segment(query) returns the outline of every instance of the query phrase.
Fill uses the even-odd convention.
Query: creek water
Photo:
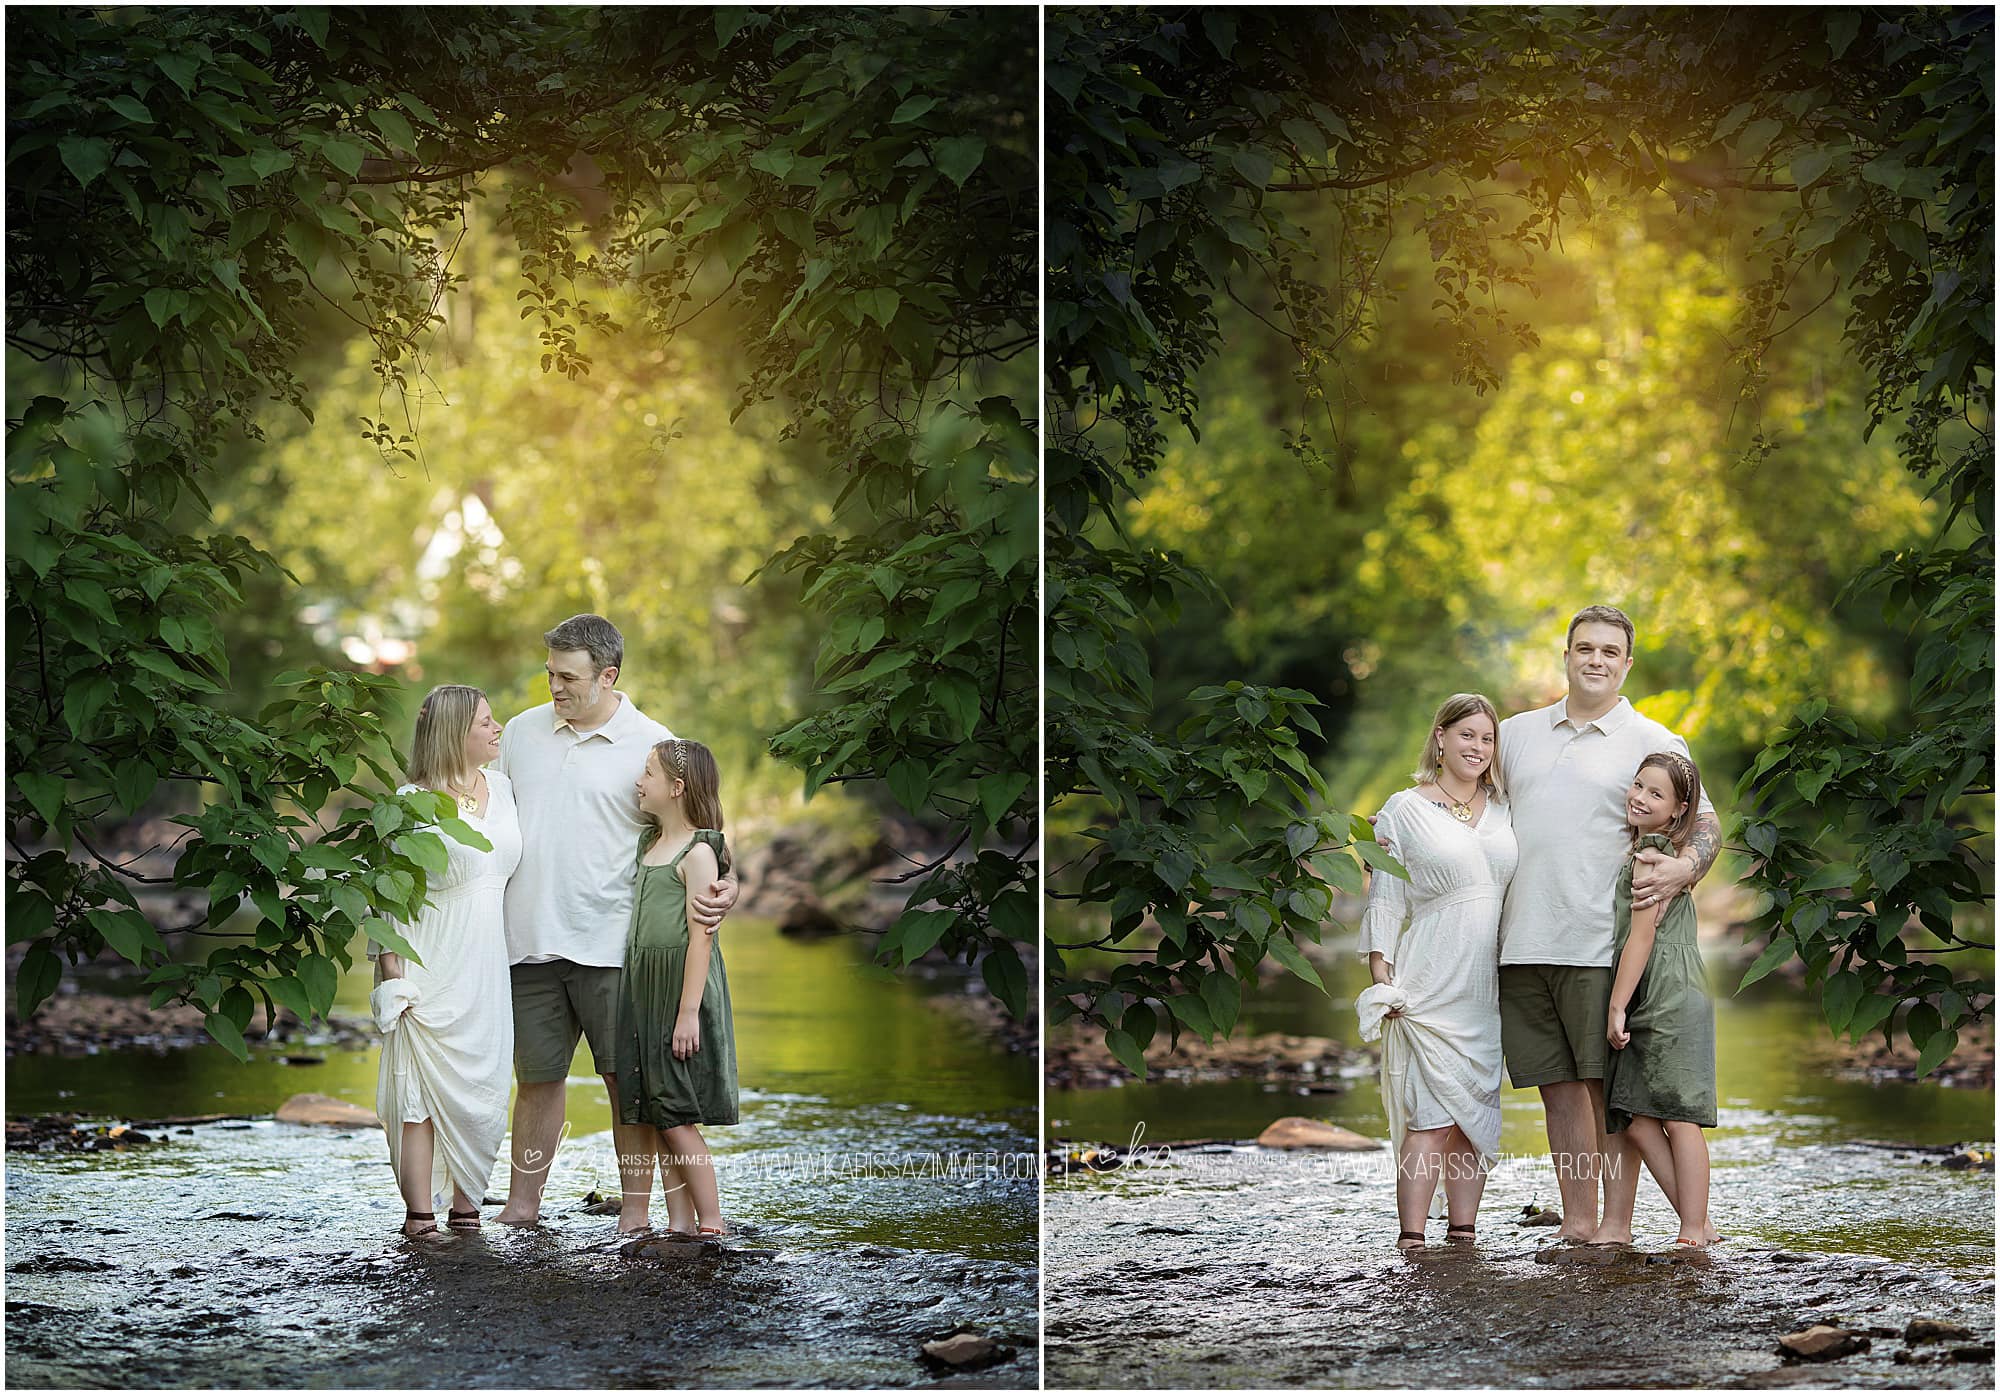
[[[13,1386],[842,1386],[926,1384],[940,1378],[917,1359],[922,1342],[967,1328],[998,1339],[1016,1356],[953,1382],[1012,1387],[1036,1381],[1035,1059],[1009,1053],[949,1000],[968,986],[960,975],[917,981],[871,975],[853,940],[791,941],[768,924],[731,922],[728,949],[743,1096],[739,1126],[708,1130],[733,1238],[651,1259],[621,1256],[613,1218],[584,1211],[585,1193],[618,1191],[605,1092],[582,1045],[566,1090],[570,1131],[552,1166],[543,1226],[414,1244],[396,1234],[402,1213],[379,1130],[300,1127],[254,1116],[164,1130],[165,1142],[103,1153],[8,1152],[6,1377]],[[373,1107],[376,1051],[291,1045],[284,1052],[322,1056],[320,1064],[288,1065],[272,1050],[241,1066],[216,1048],[11,1058],[6,1069],[10,1118],[63,1110],[106,1120],[223,1113],[266,1117],[291,1094],[312,1091]],[[361,967],[343,979],[335,1011],[364,1019],[370,979]],[[505,1194],[504,1148],[489,1195]]]
[[[1106,1172],[1051,1180],[1045,1202],[1046,1367],[1050,1387],[1754,1386],[1768,1384],[1989,1388],[1992,1363],[1931,1362],[1939,1348],[1917,1349],[1918,1364],[1896,1364],[1902,1326],[1919,1315],[1959,1323],[1990,1345],[1994,1322],[1994,1176],[1946,1170],[1921,1151],[1880,1147],[1991,1140],[1994,1092],[1840,1079],[1814,1005],[1781,986],[1751,999],[1717,992],[1719,1127],[1711,1132],[1713,1217],[1727,1239],[1704,1255],[1673,1253],[1674,1214],[1650,1179],[1642,1187],[1633,1249],[1601,1251],[1549,1246],[1547,1230],[1518,1224],[1525,1206],[1559,1203],[1534,1091],[1504,1091],[1502,1158],[1487,1186],[1476,1246],[1441,1246],[1442,1221],[1432,1222],[1431,1249],[1398,1256],[1392,1166],[1387,1152],[1304,1154],[1215,1142]],[[1255,1080],[1049,1091],[1047,1136],[1118,1144],[1253,1138],[1277,1116],[1300,1114],[1387,1139],[1372,1067],[1319,1094]],[[1241,1032],[1281,1031],[1354,1040],[1353,998],[1367,980],[1356,958],[1321,961],[1330,995],[1288,977],[1247,996]],[[1870,1351],[1825,1365],[1785,1367],[1775,1339],[1817,1321],[1876,1331]]]

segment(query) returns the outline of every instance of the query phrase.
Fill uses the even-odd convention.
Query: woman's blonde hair
[[[1683,804],[1682,811],[1662,830],[1678,853],[1685,848],[1698,815],[1701,785],[1698,769],[1691,759],[1676,752],[1656,752],[1645,757],[1636,769],[1633,777],[1636,782],[1638,773],[1649,767],[1656,767],[1665,771],[1675,795]],[[1628,831],[1635,846],[1640,835],[1628,825]]]
[[[412,782],[430,789],[465,788],[475,777],[477,766],[467,759],[466,744],[480,703],[487,698],[481,689],[463,685],[441,685],[431,690],[422,703],[417,718],[408,773]]]
[[[1440,758],[1437,730],[1452,728],[1473,715],[1483,714],[1493,723],[1495,735],[1493,758],[1481,778],[1493,798],[1505,799],[1504,783],[1500,771],[1499,718],[1493,704],[1483,695],[1476,693],[1459,693],[1447,698],[1437,710],[1425,735],[1423,755],[1411,778],[1419,785],[1434,782],[1439,774]]]

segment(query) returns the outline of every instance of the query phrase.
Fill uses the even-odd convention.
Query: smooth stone
[[[380,1120],[372,1110],[322,1094],[306,1093],[291,1096],[280,1107],[275,1116],[279,1122],[312,1126],[349,1127],[380,1127]]]
[[[962,1332],[943,1339],[925,1342],[922,1347],[922,1354],[929,1359],[957,1369],[969,1369],[994,1364],[1012,1354],[991,1339],[971,1332]]]
[[[1960,1325],[1927,1318],[1918,1318],[1911,1321],[1902,1332],[1903,1341],[1912,1345],[1950,1340],[1963,1341],[1971,1338],[1972,1333],[1970,1329]]]
[[[1314,1148],[1345,1151],[1379,1150],[1385,1146],[1381,1142],[1324,1121],[1294,1116],[1286,1116],[1276,1120],[1263,1131],[1255,1141],[1259,1146],[1282,1149]]]
[[[1869,1339],[1843,1329],[1824,1325],[1817,1325],[1779,1338],[1778,1349],[1781,1354],[1798,1360],[1821,1361],[1833,1360],[1860,1351],[1868,1350],[1871,1345]]]

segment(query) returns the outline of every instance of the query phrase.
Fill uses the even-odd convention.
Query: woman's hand
[[[404,978],[406,974],[406,966],[400,955],[392,951],[384,950],[378,955],[377,962],[381,981]]]
[[[1614,1006],[1608,1010],[1606,1038],[1612,1048],[1622,1050],[1629,1044],[1630,1034],[1627,1028],[1627,1013],[1625,1008]]]
[[[684,1060],[697,1053],[700,1047],[699,1011],[683,1009],[677,1016],[671,1040],[671,1050],[676,1060]]]

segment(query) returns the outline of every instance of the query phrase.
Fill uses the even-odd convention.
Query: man
[[[633,874],[643,824],[634,789],[653,745],[673,736],[615,688],[623,662],[622,634],[605,618],[583,613],[544,634],[551,701],[508,722],[495,765],[514,782],[523,842],[522,858],[506,889],[505,914],[515,1028],[516,1097],[510,1191],[497,1221],[518,1226],[535,1225],[565,1117],[565,1083],[580,1035],[589,1040],[595,1069],[606,1081],[619,1160],[652,1152],[650,1130],[618,1123],[615,1034],[624,947],[631,910]],[[690,897],[695,921],[712,930],[736,901],[738,887],[731,876]]]
[[[1625,829],[1625,794],[1642,758],[1656,752],[1690,753],[1681,737],[1636,711],[1619,691],[1633,664],[1633,623],[1616,607],[1592,604],[1570,621],[1565,652],[1567,695],[1549,707],[1518,714],[1500,724],[1499,754],[1521,856],[1502,913],[1499,975],[1503,1057],[1514,1088],[1538,1087],[1561,1197],[1560,1240],[1589,1241],[1597,1232],[1597,1179],[1603,1172],[1607,1008],[1614,971],[1614,890],[1630,845]],[[1719,822],[1704,790],[1687,854],[1677,858],[1652,850],[1639,852],[1633,875],[1634,909],[1665,902],[1695,884],[1712,866],[1721,842]],[[1637,1188],[1637,1176],[1605,1182]]]

